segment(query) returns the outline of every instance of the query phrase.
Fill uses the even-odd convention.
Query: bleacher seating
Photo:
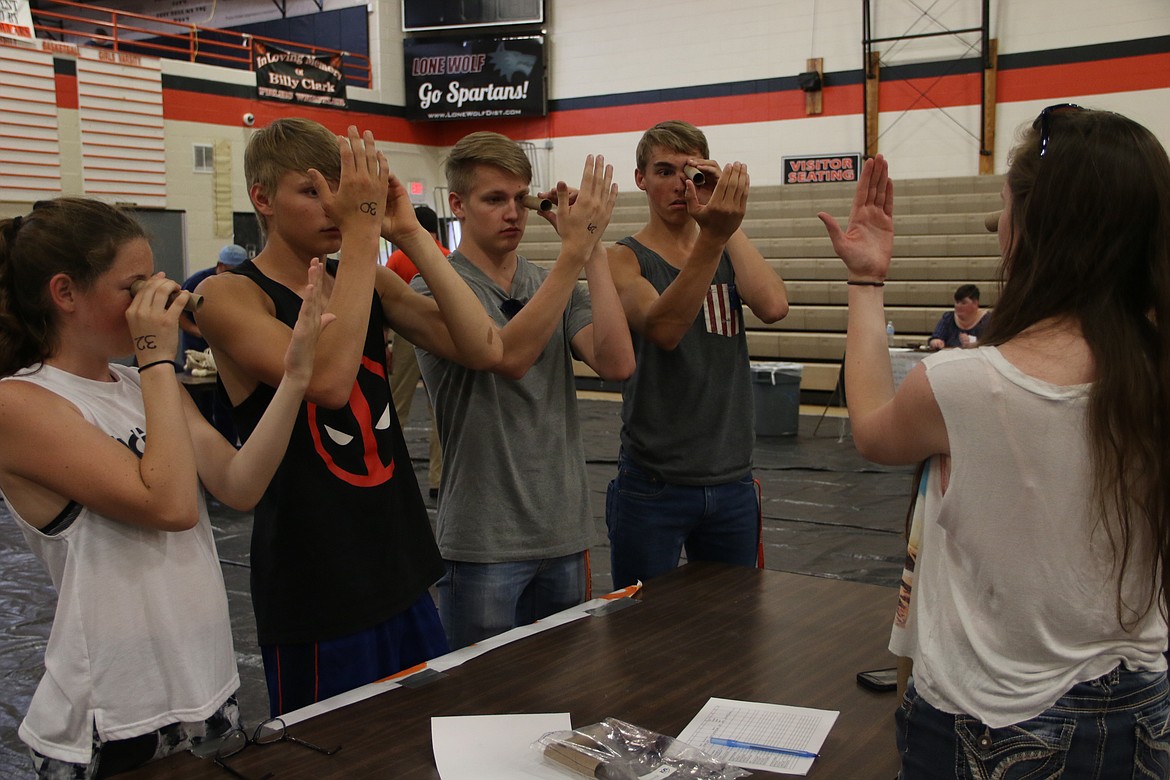
[[[845,224],[854,190],[852,183],[754,187],[743,229],[786,281],[791,307],[787,318],[770,326],[748,314],[745,321],[752,360],[790,361],[803,364],[802,393],[807,402],[823,402],[835,386],[845,341],[847,292],[844,266],[836,257],[816,213],[827,210]],[[998,239],[984,228],[984,215],[1001,207],[999,195],[1003,180],[1000,176],[895,181],[895,256],[885,290],[887,318],[895,324],[897,346],[924,344],[940,316],[951,308],[955,287],[970,282],[980,286],[983,306],[995,306]],[[622,192],[604,239],[608,243],[637,231],[648,219],[644,193]],[[526,257],[545,266],[551,264],[560,248],[553,228],[533,214],[519,252]],[[577,363],[578,377],[595,377],[587,366]]]

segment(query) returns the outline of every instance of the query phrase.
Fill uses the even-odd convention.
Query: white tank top
[[[973,350],[948,350],[926,358],[927,377],[944,418],[952,450],[946,494],[940,490],[942,458],[932,458],[927,485],[919,492],[919,523],[911,532],[911,552],[918,554],[903,576],[903,600],[910,579],[909,605],[900,607],[889,648],[896,654],[913,658],[915,687],[930,704],[945,712],[970,714],[994,729],[1027,720],[1046,710],[1073,685],[1101,676],[1121,664],[1132,671],[1166,669],[1167,626],[1156,603],[1129,632],[1122,629],[1117,613],[1118,575],[1092,494],[1092,468],[1086,426],[1089,385],[1056,386],[1023,374],[991,346]],[[1145,555],[1152,547],[1139,533],[1121,592],[1130,605],[1144,605],[1155,585]]]
[[[19,731],[21,739],[41,754],[64,761],[89,763],[94,726],[103,742],[146,734],[172,722],[200,722],[212,714],[239,685],[233,650],[225,589],[204,501],[200,491],[198,524],[191,530],[173,533],[146,529],[107,519],[83,507],[71,525],[52,537],[31,526],[11,510],[31,548],[48,569],[59,596],[45,657],[45,670]],[[2,381],[29,381],[71,401],[88,421],[141,455],[145,433],[145,418],[137,371],[111,364],[112,383],[84,379],[49,366],[24,371]]]

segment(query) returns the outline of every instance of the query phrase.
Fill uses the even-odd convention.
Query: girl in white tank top
[[[147,758],[186,748],[208,731],[239,727],[232,696],[238,685],[224,587],[203,497],[204,486],[227,505],[246,510],[257,501],[280,460],[312,370],[317,336],[333,315],[323,315],[318,264],[286,356],[284,378],[255,435],[238,451],[204,420],[175,376],[179,314],[191,295],[153,271],[152,252],[142,229],[127,213],[93,200],[63,198],[41,203],[29,215],[0,221],[0,462],[0,492],[29,543],[48,570],[58,592],[56,613],[45,655],[46,672],[31,701],[19,735],[30,746],[39,776],[99,777],[133,767],[124,761],[128,746],[148,739]],[[137,370],[109,362],[133,355]]]

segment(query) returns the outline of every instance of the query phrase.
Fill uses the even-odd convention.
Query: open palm
[[[851,279],[884,280],[889,270],[893,243],[893,184],[888,175],[888,163],[882,155],[865,161],[853,201],[847,229],[843,231],[835,218],[823,211],[817,215],[824,224],[836,253],[846,264]]]

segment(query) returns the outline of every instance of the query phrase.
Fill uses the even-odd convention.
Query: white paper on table
[[[678,739],[720,760],[743,768],[806,776],[816,759],[799,757],[742,748],[727,747],[709,742],[712,736],[815,753],[819,751],[840,712],[782,705],[711,698],[680,734]]]
[[[531,748],[546,732],[571,730],[570,714],[559,713],[432,717],[432,743],[437,769],[442,780],[522,780],[530,778],[541,780],[564,780],[564,774],[543,760],[542,752]]]

